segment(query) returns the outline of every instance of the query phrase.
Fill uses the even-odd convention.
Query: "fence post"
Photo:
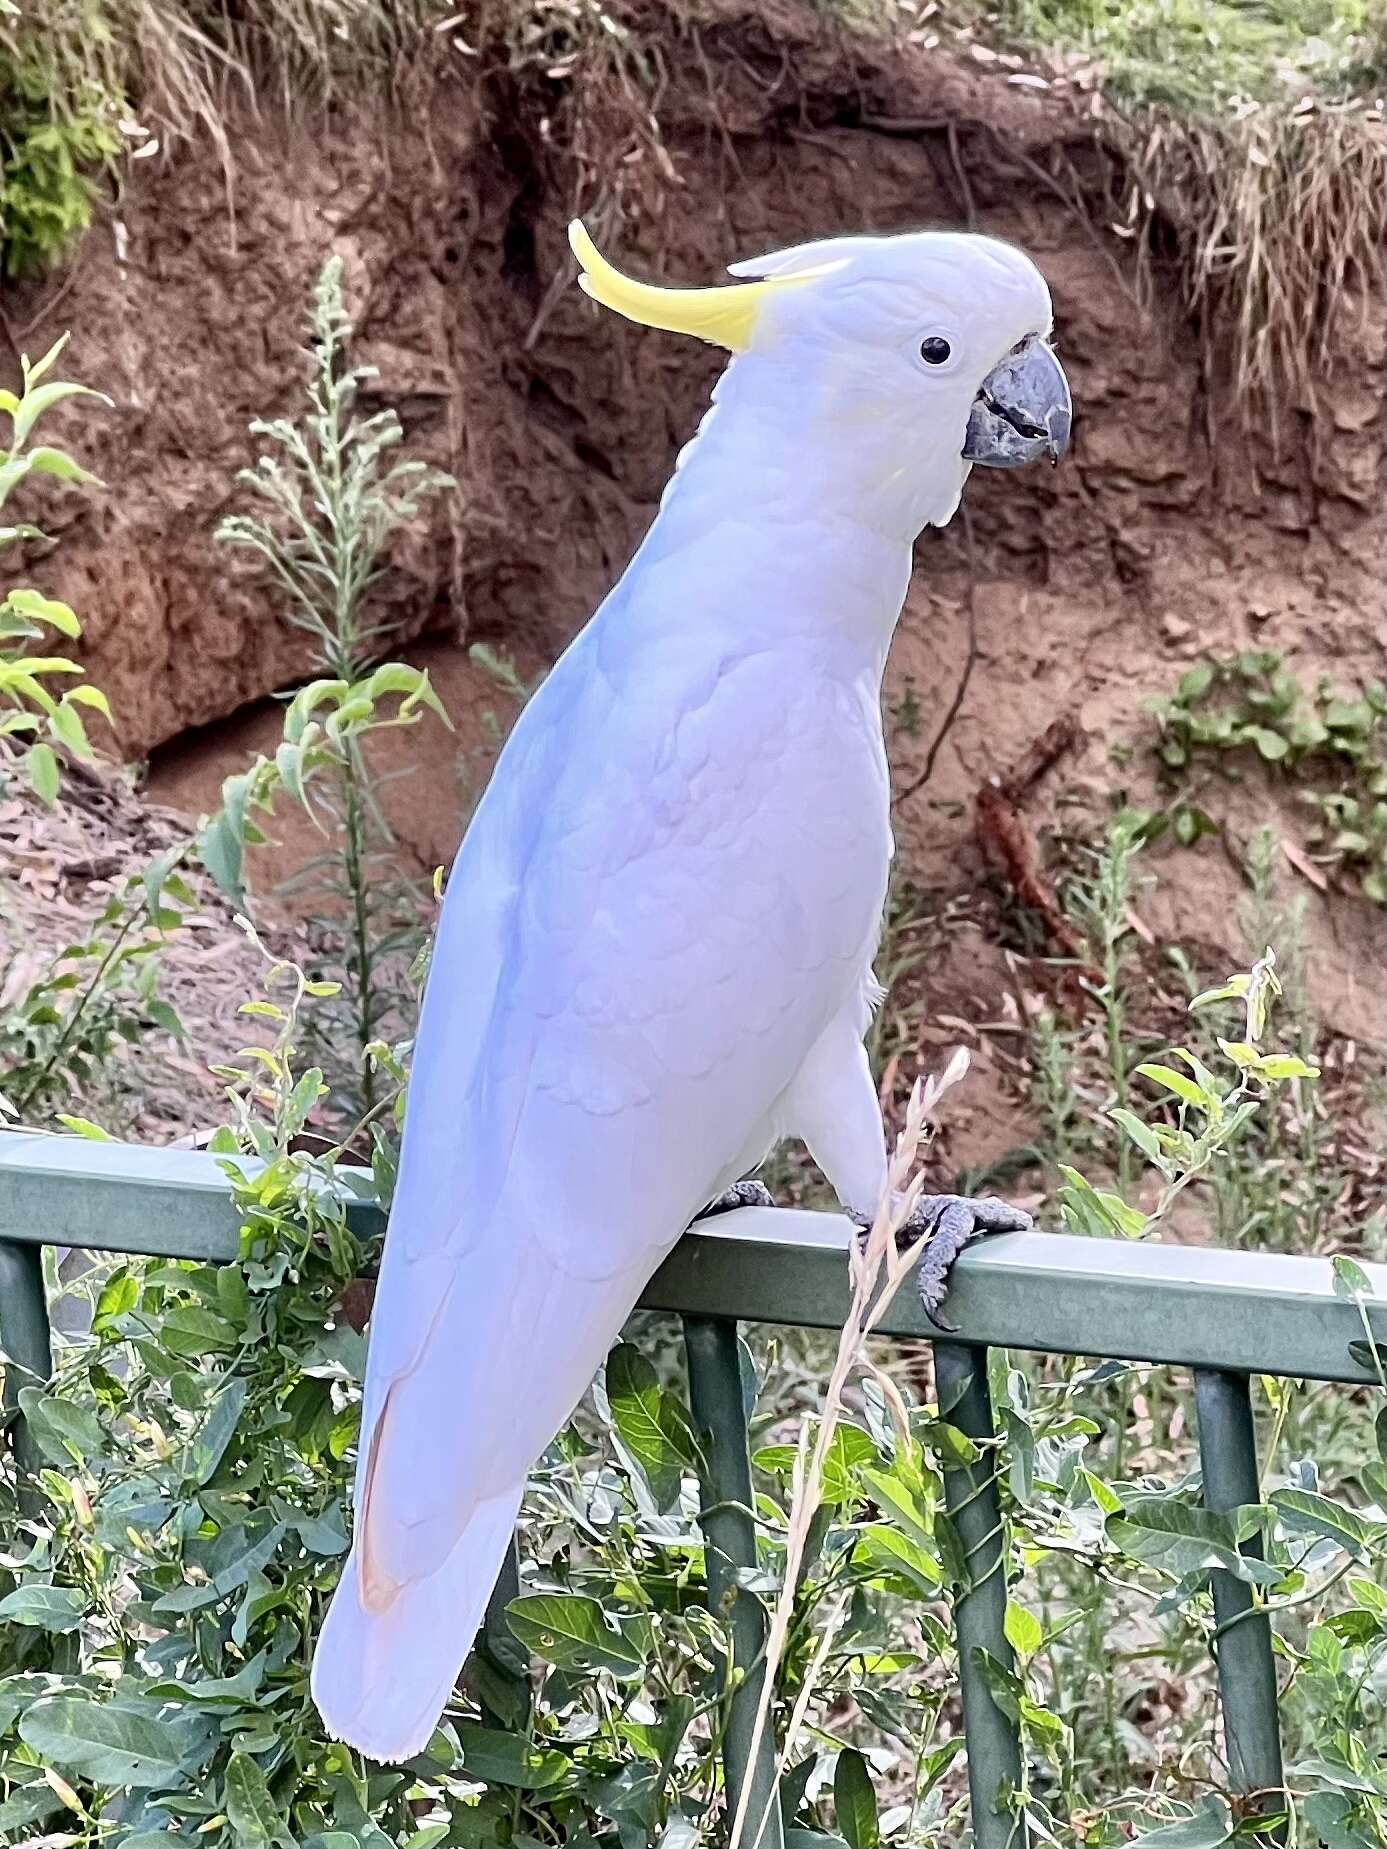
[[[528,1674],[529,1654],[510,1630],[505,1614],[507,1605],[520,1594],[518,1544],[512,1533],[470,1660],[472,1665],[483,1725],[503,1730],[516,1730],[516,1715],[529,1716],[533,1701],[533,1689]],[[492,1706],[492,1696],[499,1705]]]
[[[973,1833],[976,1849],[1026,1849],[1026,1824],[998,1801],[1002,1788],[1020,1789],[1022,1766],[1018,1729],[994,1701],[975,1653],[984,1652],[1007,1670],[1014,1670],[1014,1656],[1005,1634],[1005,1540],[996,1475],[995,1428],[988,1379],[988,1349],[959,1343],[934,1343],[936,1385],[941,1419],[988,1448],[976,1464],[943,1470],[945,1501],[967,1565],[967,1585],[958,1589],[954,1603]]]
[[[751,1740],[764,1677],[765,1611],[758,1598],[737,1586],[736,1568],[755,1568],[757,1557],[747,1419],[741,1378],[737,1323],[719,1318],[685,1317],[683,1321],[688,1367],[691,1411],[706,1450],[702,1494],[705,1507],[700,1522],[704,1535],[710,1608],[727,1617],[731,1644],[731,1663],[746,1674],[731,1698],[723,1751],[729,1822],[738,1807],[744,1785],[749,1785],[744,1849],[783,1849],[784,1837],[776,1776],[774,1729],[768,1724],[752,1759]]]
[[[0,1350],[11,1365],[5,1368],[3,1408],[10,1421],[11,1446],[21,1478],[36,1471],[42,1461],[18,1407],[21,1387],[47,1381],[52,1371],[51,1342],[40,1246],[0,1240]],[[21,1506],[27,1507],[32,1497],[21,1482]]]
[[[1260,1797],[1264,1811],[1281,1811],[1286,1807],[1278,1712],[1278,1690],[1269,1616],[1254,1611],[1253,1587],[1222,1569],[1210,1575],[1216,1627],[1215,1650],[1230,1780],[1235,1791]],[[1196,1405],[1205,1506],[1220,1513],[1261,1500],[1254,1419],[1248,1378],[1216,1370],[1195,1370]],[[1241,1552],[1256,1559],[1263,1555],[1260,1536],[1245,1542]]]

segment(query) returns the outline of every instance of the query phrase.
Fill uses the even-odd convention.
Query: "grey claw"
[[[771,1207],[775,1205],[774,1198],[764,1184],[754,1179],[747,1179],[734,1184],[702,1209],[695,1217],[694,1223],[746,1207]]]
[[[929,1235],[918,1265],[917,1284],[921,1305],[930,1322],[944,1333],[956,1333],[958,1328],[937,1314],[948,1290],[949,1273],[958,1255],[975,1236],[1026,1230],[1032,1225],[1031,1215],[994,1197],[964,1197],[953,1195],[922,1196],[898,1236],[902,1244],[912,1244]]]

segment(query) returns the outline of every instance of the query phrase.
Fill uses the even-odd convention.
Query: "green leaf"
[[[1374,1295],[1372,1283],[1357,1261],[1346,1255],[1337,1254],[1332,1256],[1335,1295],[1351,1300],[1356,1294],[1372,1300]]]
[[[30,362],[26,353],[21,353],[21,372],[25,391],[38,383],[54,365],[69,343],[71,331],[62,333],[39,361]],[[6,392],[2,408],[13,418],[20,405],[20,400],[15,399],[13,394]]]
[[[188,1681],[170,1680],[156,1684],[147,1691],[151,1699],[185,1702],[216,1703],[239,1707],[253,1702],[264,1680],[268,1652],[262,1651],[233,1674],[221,1677],[201,1677]]]
[[[463,1723],[457,1729],[465,1770],[469,1776],[486,1782],[524,1789],[544,1789],[558,1782],[565,1774],[569,1763],[562,1753],[535,1748],[523,1738],[503,1731]]]
[[[1220,1101],[1184,1075],[1167,1066],[1157,1063],[1144,1063],[1136,1068],[1137,1074],[1145,1077],[1181,1098],[1184,1102],[1205,1113],[1212,1114],[1217,1111]]]
[[[404,662],[387,662],[376,668],[364,682],[357,683],[353,690],[372,702],[387,693],[395,693],[416,700],[425,700],[441,713],[436,696],[430,698],[431,692],[427,672]]]
[[[1132,1849],[1216,1849],[1233,1838],[1233,1821],[1225,1804],[1219,1798],[1211,1797],[1205,1800],[1196,1813],[1176,1822],[1163,1824],[1150,1831],[1144,1831],[1133,1839]]]
[[[42,1822],[63,1807],[52,1789],[45,1781],[16,1788],[10,1797],[0,1804],[0,1840],[27,1842],[31,1833],[24,1830],[24,1826]]]
[[[698,1447],[688,1417],[674,1396],[663,1389],[651,1363],[632,1344],[622,1343],[611,1351],[606,1364],[605,1389],[610,1414],[619,1438],[641,1473],[658,1508],[664,1513],[676,1503],[684,1473],[698,1465]]]
[[[1295,1532],[1308,1533],[1332,1540],[1356,1559],[1366,1559],[1387,1534],[1387,1524],[1367,1521],[1348,1507],[1312,1492],[1289,1488],[1275,1491],[1270,1499],[1284,1526]]]
[[[1020,1660],[1027,1661],[1040,1649],[1044,1638],[1044,1629],[1040,1619],[1024,1607],[1009,1601],[1006,1608],[1004,1623],[1005,1634]]]
[[[41,1585],[22,1585],[0,1600],[0,1620],[54,1633],[65,1633],[77,1628],[87,1609],[87,1602],[83,1594],[73,1589]]]
[[[283,1108],[279,1134],[284,1141],[296,1136],[303,1128],[313,1107],[326,1092],[322,1071],[316,1066],[305,1071],[297,1081]]]
[[[40,1388],[26,1387],[21,1390],[19,1400],[30,1434],[48,1459],[61,1467],[70,1467],[74,1459],[83,1461],[100,1455],[106,1446],[106,1438],[100,1422],[92,1412],[67,1400],[45,1394]]]
[[[890,1470],[863,1468],[861,1475],[867,1492],[894,1524],[905,1531],[916,1543],[932,1545],[930,1513],[920,1498],[929,1494],[920,1479],[917,1465],[911,1472],[915,1481],[906,1481],[907,1472],[902,1459],[899,1455]]]
[[[215,1603],[223,1596],[214,1585],[205,1583],[178,1585],[154,1600],[151,1609],[158,1614],[184,1614],[202,1609]]]
[[[1357,1365],[1366,1370],[1387,1374],[1387,1343],[1371,1342],[1363,1338],[1358,1338],[1348,1343],[1348,1352]]]
[[[81,625],[71,607],[62,601],[48,598],[32,588],[18,588],[9,592],[5,600],[6,607],[30,621],[45,624],[70,639],[77,639],[81,633]]]
[[[1309,1064],[1295,1055],[1272,1054],[1262,1057],[1256,1069],[1259,1078],[1270,1081],[1282,1081],[1292,1079],[1313,1079],[1320,1076],[1320,1067]]]
[[[877,1451],[869,1435],[856,1426],[841,1423],[835,1431],[825,1455],[823,1472],[822,1501],[829,1506],[838,1506],[858,1498],[864,1493],[864,1480],[859,1480],[863,1467],[879,1462]],[[792,1473],[797,1447],[790,1445],[776,1445],[761,1448],[753,1458],[753,1465],[772,1474],[788,1477]]]
[[[86,1140],[108,1143],[116,1140],[101,1126],[83,1117],[70,1115],[66,1113],[58,1113],[58,1120],[69,1132]]]
[[[111,401],[103,394],[81,384],[55,381],[35,389],[31,388],[26,391],[13,418],[13,449],[22,446],[37,420],[57,403],[74,396],[92,396],[109,405]]]
[[[206,1485],[215,1474],[235,1433],[244,1407],[248,1386],[244,1380],[235,1379],[212,1401],[206,1420],[191,1445],[187,1472],[198,1487]]]
[[[1164,1157],[1153,1130],[1128,1110],[1121,1108],[1111,1108],[1108,1113],[1109,1117],[1123,1128],[1131,1139],[1157,1168],[1164,1168]]]
[[[563,1668],[587,1671],[604,1669],[620,1677],[634,1678],[644,1672],[646,1657],[627,1634],[610,1626],[601,1605],[594,1599],[576,1594],[527,1594],[511,1601],[505,1609],[508,1626],[519,1641],[540,1657]]]
[[[51,747],[45,743],[41,742],[34,745],[28,753],[25,762],[31,785],[42,802],[50,808],[55,804],[60,785],[60,774],[57,758]]]
[[[1194,1012],[1224,1000],[1243,999],[1246,995],[1249,984],[1249,977],[1244,973],[1235,974],[1224,986],[1203,991],[1195,996],[1187,1005],[1187,1012]]]
[[[263,1511],[252,1517],[247,1524],[223,1531],[208,1550],[206,1569],[218,1594],[224,1596],[245,1584],[250,1575],[264,1567],[276,1552],[286,1530],[284,1521],[268,1523]]]
[[[236,1333],[232,1326],[222,1318],[196,1305],[180,1305],[167,1312],[160,1326],[160,1337],[163,1344],[174,1353],[187,1358],[200,1359],[210,1351],[229,1350],[236,1346]]]
[[[322,1517],[302,1516],[295,1518],[291,1524],[298,1533],[306,1551],[324,1557],[333,1557],[348,1551],[349,1541],[344,1529],[340,1510],[331,1507]]]
[[[943,1573],[937,1561],[909,1534],[885,1524],[872,1524],[861,1531],[853,1553],[853,1565],[866,1569],[874,1578],[885,1580],[892,1589],[907,1597],[937,1598],[943,1582]]]
[[[186,1031],[180,1018],[172,1006],[165,1000],[156,996],[145,1002],[145,1015],[148,1022],[177,1040],[186,1038]],[[165,911],[160,922],[166,925],[171,915]]]
[[[1120,1516],[1110,1516],[1105,1524],[1108,1538],[1132,1557],[1158,1567],[1180,1580],[1219,1567],[1252,1584],[1271,1584],[1282,1578],[1282,1569],[1239,1553],[1233,1515],[1194,1508],[1166,1497],[1143,1496],[1129,1502]]]
[[[228,778],[223,782],[221,807],[200,824],[195,840],[196,852],[206,870],[227,897],[238,907],[244,904],[244,857],[247,838],[248,815],[258,773],[265,762],[262,758],[248,771]]]
[[[48,474],[63,480],[83,485],[102,486],[100,479],[82,467],[64,452],[48,446],[37,446],[28,452],[27,459],[32,470]]]
[[[866,1760],[856,1748],[844,1748],[839,1754],[834,1777],[834,1802],[836,1824],[850,1849],[877,1849],[881,1839],[876,1798]]]
[[[179,1774],[191,1743],[187,1729],[161,1715],[153,1703],[140,1708],[132,1701],[104,1705],[81,1695],[61,1695],[36,1701],[19,1719],[19,1736],[39,1755],[41,1762],[104,1786],[147,1788],[172,1782]]]
[[[1286,757],[1289,749],[1289,741],[1279,733],[1260,726],[1250,726],[1245,729],[1245,736],[1251,740],[1264,760],[1271,762],[1279,762]]]
[[[1356,1807],[1351,1799],[1337,1791],[1319,1791],[1308,1796],[1303,1803],[1303,1814],[1326,1849],[1381,1849],[1382,1836],[1375,1828],[1371,1836],[1355,1822],[1354,1814]]]
[[[1140,1236],[1146,1228],[1147,1217],[1127,1204],[1121,1197],[1112,1191],[1095,1189],[1081,1173],[1062,1162],[1058,1167],[1069,1185],[1059,1193],[1062,1216],[1075,1230],[1090,1236],[1133,1238]]]
[[[228,1761],[225,1775],[223,1803],[235,1843],[246,1849],[265,1849],[269,1844],[293,1846],[288,1836],[286,1819],[271,1794],[263,1772],[256,1761],[244,1753],[233,1753]]]
[[[99,1295],[94,1311],[92,1327],[94,1333],[100,1333],[110,1327],[118,1318],[134,1309],[139,1299],[139,1284],[126,1266],[122,1265],[116,1269],[106,1281]]]
[[[863,1467],[880,1463],[876,1447],[868,1434],[853,1424],[842,1422],[836,1427],[823,1460],[822,1500],[835,1506],[858,1500],[864,1492],[860,1476]]]
[[[1026,1699],[1025,1686],[1015,1672],[1000,1661],[984,1648],[975,1647],[972,1652],[973,1662],[982,1676],[996,1705],[1007,1718],[1019,1724]]]

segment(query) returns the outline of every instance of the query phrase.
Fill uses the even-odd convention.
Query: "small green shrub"
[[[1316,861],[1348,872],[1363,895],[1378,905],[1387,903],[1387,690],[1374,680],[1347,694],[1322,675],[1311,692],[1285,667],[1278,652],[1267,650],[1201,662],[1183,675],[1172,697],[1149,704],[1160,732],[1156,751],[1170,781],[1186,786],[1193,771],[1212,767],[1234,774],[1259,760],[1317,814],[1308,845]],[[1219,828],[1209,811],[1183,790],[1170,809],[1176,837],[1187,846]]]
[[[93,755],[81,714],[82,707],[111,718],[107,699],[99,689],[79,679],[84,670],[66,656],[33,653],[33,644],[46,642],[46,630],[72,641],[81,635],[80,621],[69,607],[30,588],[14,588],[0,601],[0,782],[10,767],[23,765],[36,791],[50,804],[56,799],[61,775],[55,745],[87,760]],[[97,480],[62,450],[30,441],[40,420],[53,405],[80,394],[108,401],[87,386],[46,378],[67,342],[65,335],[36,364],[23,357],[21,394],[0,390],[0,412],[11,421],[9,446],[0,448],[0,510],[12,492],[33,473],[85,485]],[[33,524],[0,525],[0,546],[43,536]],[[53,683],[66,678],[79,682],[55,693]]]
[[[22,279],[43,274],[69,256],[88,229],[99,192],[91,171],[114,161],[122,145],[104,100],[77,109],[75,115],[52,115],[41,97],[33,101],[13,94],[0,106],[0,246],[6,278]]]
[[[119,1042],[136,1043],[155,1031],[183,1038],[183,1025],[160,991],[160,964],[171,934],[179,929],[196,901],[177,869],[183,851],[175,848],[126,879],[83,933],[59,950],[48,967],[0,1010],[0,1113],[30,1122],[66,1121],[74,1097],[88,1103],[115,1074],[114,1057]]]
[[[720,1772],[727,1614],[708,1592],[696,1473],[702,1443],[654,1321],[611,1354],[592,1400],[535,1467],[522,1524],[523,1567],[430,1747],[407,1768],[375,1768],[323,1737],[307,1691],[307,1657],[346,1547],[363,1352],[351,1306],[372,1264],[325,1179],[330,1160],[294,1148],[324,1092],[324,1072],[301,1061],[308,1012],[337,998],[282,961],[246,1010],[271,1036],[225,1066],[231,1119],[215,1139],[242,1224],[240,1256],[229,1266],[123,1259],[81,1279],[92,1333],[59,1349],[56,1379],[21,1396],[44,1462],[23,1518],[0,1478],[0,1521],[15,1535],[0,1593],[0,1833],[54,1829],[84,1849],[157,1849],[164,1843],[390,1849],[707,1849],[727,1832]],[[1028,1749],[1018,1804],[1037,1838],[1111,1849],[1169,1825],[1208,1846],[1264,1840],[1228,1792],[1212,1720],[1210,1565],[1251,1577],[1276,1626],[1304,1844],[1374,1846],[1387,1823],[1373,1752],[1385,1724],[1387,1477],[1371,1437],[1318,1466],[1306,1450],[1303,1387],[1263,1382],[1265,1498],[1231,1516],[1200,1512],[1177,1391],[1146,1369],[996,1356],[992,1388],[1003,1426],[1015,1672],[989,1667],[995,1692],[1020,1719]],[[829,1448],[778,1682],[777,1725],[802,1701],[809,1722],[785,1784],[795,1843],[949,1849],[963,1830],[955,1665],[946,1601],[969,1571],[944,1505],[941,1468],[981,1454],[928,1403],[891,1404],[871,1369]],[[1265,1049],[1276,967],[1271,958],[1198,1001],[1219,1016],[1231,1083],[1186,1048],[1126,1065],[1147,1106],[1107,1110],[1104,1131],[1154,1165],[1162,1191],[1218,1186],[1259,1097],[1312,1080],[1310,1064]],[[759,1562],[743,1586],[773,1598],[783,1576],[797,1449],[791,1407],[817,1403],[818,1364],[803,1379],[751,1331]],[[1144,1231],[1128,1201],[1067,1170],[1062,1210],[1083,1231]],[[1126,1706],[1163,1673],[1182,1691],[1178,1724],[1152,1741]],[[399,1123],[392,1112],[370,1126],[376,1187],[388,1191]],[[392,1091],[404,1080],[404,1047],[372,1055]],[[1347,1297],[1366,1293],[1361,1270],[1345,1259],[1338,1272]],[[1110,901],[1131,882],[1130,868],[1094,877]],[[1238,1545],[1256,1532],[1265,1558],[1244,1564]]]
[[[379,1102],[372,1053],[393,1017],[410,1004],[401,977],[423,945],[425,907],[392,858],[393,841],[364,752],[369,736],[384,727],[413,724],[427,707],[447,721],[425,671],[398,661],[371,668],[390,630],[370,616],[369,594],[381,575],[391,540],[451,478],[397,452],[404,433],[392,409],[362,419],[355,410],[359,390],[376,374],[348,360],[352,328],[342,301],[340,260],[332,258],[316,280],[306,324],[307,410],[302,420],[255,421],[250,429],[270,447],[239,479],[258,504],[257,514],[228,517],[217,538],[260,559],[285,620],[308,634],[323,677],[299,692],[289,705],[279,751],[226,782],[221,809],[201,830],[201,851],[209,869],[238,904],[243,903],[243,848],[265,838],[255,817],[270,810],[276,792],[284,787],[320,821],[326,846],[298,887],[342,971],[341,1001],[315,1030],[336,1098],[349,1097],[354,1111],[369,1114]],[[307,773],[317,772],[310,794]]]

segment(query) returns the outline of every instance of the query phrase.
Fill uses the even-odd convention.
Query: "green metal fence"
[[[934,1340],[939,1404],[954,1425],[979,1441],[995,1438],[987,1365],[991,1346],[1190,1368],[1194,1375],[1205,1502],[1214,1511],[1258,1501],[1260,1492],[1249,1378],[1254,1373],[1376,1387],[1378,1374],[1361,1360],[1365,1314],[1376,1340],[1387,1343],[1387,1265],[1366,1266],[1374,1297],[1365,1310],[1336,1294],[1328,1260],[1031,1233],[987,1239],[959,1260],[948,1308],[959,1331],[941,1341],[907,1289],[900,1292],[880,1326],[883,1334]],[[703,1225],[687,1234],[651,1281],[641,1305],[682,1315],[692,1410],[707,1436],[705,1500],[712,1591],[733,1591],[735,1568],[756,1564],[748,1440],[735,1339],[739,1321],[836,1328],[848,1312],[847,1223],[834,1215],[750,1208]],[[21,1463],[30,1457],[15,1398],[21,1383],[51,1372],[50,1334],[41,1261],[42,1245],[229,1262],[237,1258],[239,1223],[216,1158],[193,1152],[7,1134],[0,1142],[0,1348],[11,1361],[4,1392]],[[1021,1749],[1015,1726],[994,1701],[977,1663],[980,1650],[1009,1667],[996,1446],[989,1443],[979,1463],[945,1472],[945,1492],[969,1567],[969,1585],[954,1602],[973,1827],[978,1849],[1024,1849],[1002,1794],[1018,1782]],[[1276,1676],[1269,1621],[1254,1605],[1252,1588],[1225,1571],[1213,1572],[1218,1674],[1230,1782],[1258,1810],[1283,1809]],[[752,1780],[751,1817],[766,1816],[757,1849],[783,1849],[769,1741],[749,1755],[763,1633],[760,1603],[743,1592],[733,1611],[733,1650],[750,1673],[733,1701],[725,1751],[731,1797]],[[347,1218],[362,1235],[381,1230],[380,1209],[353,1197]]]

